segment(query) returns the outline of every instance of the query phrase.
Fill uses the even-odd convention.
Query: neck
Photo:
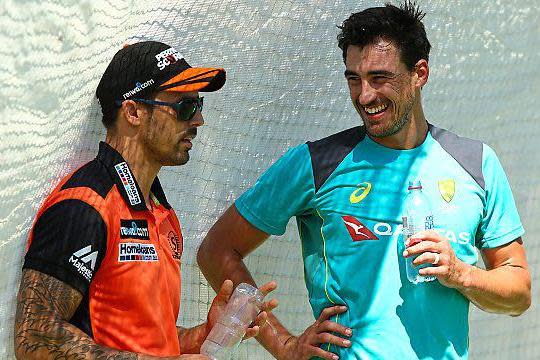
[[[413,108],[411,112],[409,121],[396,133],[387,137],[379,138],[369,137],[374,141],[386,147],[401,150],[412,149],[422,144],[427,136],[428,128],[427,120],[425,118],[421,105],[417,104]]]
[[[145,200],[146,205],[150,207],[150,189],[161,167],[161,165],[152,159],[142,147],[135,137],[118,136],[109,134],[107,134],[106,141],[109,145],[119,152],[126,161],[130,168],[135,178]]]

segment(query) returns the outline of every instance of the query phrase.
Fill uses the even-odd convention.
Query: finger
[[[308,353],[309,356],[316,356],[323,359],[334,360],[336,360],[340,358],[335,354],[324,350],[318,347],[314,346],[310,346]]]
[[[440,276],[444,276],[448,274],[448,266],[431,266],[433,267],[428,267],[420,269],[419,270],[419,274],[423,276],[436,276],[436,277]]]
[[[409,247],[404,250],[403,255],[404,257],[408,257],[426,252],[435,252],[439,253],[443,249],[441,249],[439,244],[432,241],[426,240]]]
[[[234,284],[231,280],[227,279],[222,284],[216,296],[216,298],[222,301],[228,301],[233,291]]]
[[[341,334],[345,336],[350,337],[352,334],[352,329],[346,327],[333,321],[327,320],[323,322],[318,326],[318,330],[322,333],[323,332],[333,332]]]
[[[328,307],[324,309],[323,310],[317,320],[322,323],[323,322],[331,317],[344,312],[347,311],[347,307],[342,305],[338,305],[334,306]]]
[[[254,326],[247,329],[245,335],[244,334],[244,339],[249,339],[249,338],[257,336],[259,334],[260,328],[259,326]]]
[[[256,318],[253,322],[253,326],[259,326],[261,327],[265,325],[268,317],[266,312],[264,311],[263,311],[259,313]]]
[[[277,299],[271,299],[270,301],[264,302],[261,308],[262,311],[270,312],[274,309],[279,305],[279,303]]]
[[[413,264],[416,266],[423,264],[430,264],[437,265],[441,264],[443,255],[438,253],[430,252],[424,252],[417,257],[413,260]]]
[[[267,283],[266,283],[260,287],[259,288],[259,289],[263,294],[265,296],[269,293],[273,291],[277,288],[277,284],[275,281],[271,281]]]
[[[429,240],[435,242],[440,242],[445,240],[445,238],[434,230],[425,230],[414,234],[411,236],[411,240],[413,239],[417,239],[422,241]]]
[[[338,346],[343,347],[348,347],[352,346],[350,340],[341,338],[341,337],[325,332],[326,333],[321,333],[316,336],[317,342],[317,344],[328,343]]]

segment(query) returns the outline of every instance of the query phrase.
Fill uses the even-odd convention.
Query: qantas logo
[[[353,241],[374,240],[379,240],[377,236],[376,236],[365,226],[358,220],[352,216],[342,216],[343,221]]]
[[[97,262],[98,251],[91,252],[91,245],[88,245],[72,254],[68,261],[76,268],[78,272],[82,275],[89,281],[93,278],[93,271],[95,268],[96,260]]]

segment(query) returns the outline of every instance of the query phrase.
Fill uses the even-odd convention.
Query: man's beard
[[[406,102],[405,109],[402,116],[395,121],[389,128],[385,129],[381,132],[377,133],[373,133],[367,130],[370,136],[377,138],[383,138],[391,136],[397,133],[410,121],[412,109],[414,105],[414,100],[413,96],[408,97]]]

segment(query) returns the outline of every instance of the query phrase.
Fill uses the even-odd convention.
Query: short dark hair
[[[346,61],[347,50],[350,45],[362,47],[366,45],[371,44],[378,38],[387,38],[394,41],[400,51],[401,59],[409,70],[413,69],[418,60],[423,59],[429,62],[429,54],[431,46],[427,38],[424,26],[421,21],[425,15],[413,1],[406,1],[397,7],[388,3],[383,7],[374,7],[366,9],[360,12],[354,13],[338,27],[341,31],[337,38],[339,47],[343,52],[343,60]]]
[[[103,114],[102,118],[102,122],[105,128],[108,130],[112,129],[116,122],[116,120],[118,113],[119,108],[116,108]]]
[[[111,130],[115,126],[121,106],[119,103],[117,106],[113,108],[109,111],[103,114],[102,118],[102,122],[106,130]],[[160,91],[154,91],[149,94],[140,98],[151,100],[155,100],[159,92]],[[148,108],[151,113],[153,110],[152,106],[147,104],[139,103],[140,105]]]

